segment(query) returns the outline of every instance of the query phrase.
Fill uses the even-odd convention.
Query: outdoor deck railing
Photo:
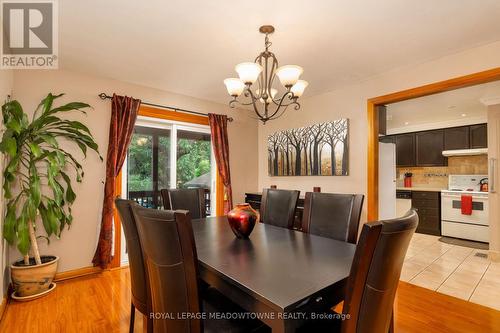
[[[136,202],[143,207],[157,209],[162,209],[163,207],[162,199],[159,191],[128,191],[128,199]],[[211,211],[211,193],[210,189],[205,189],[205,196],[206,208],[207,216],[209,216]]]

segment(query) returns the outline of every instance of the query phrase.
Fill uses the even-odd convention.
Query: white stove
[[[449,175],[449,181],[448,190],[441,190],[441,232],[443,236],[446,236],[484,242],[489,242],[488,192],[480,192],[480,181],[489,177],[486,175]],[[472,196],[472,210],[469,215],[462,213],[462,196]]]

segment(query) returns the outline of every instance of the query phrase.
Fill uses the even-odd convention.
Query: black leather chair
[[[132,201],[121,199],[115,199],[115,205],[118,211],[125,236],[129,262],[131,286],[131,308],[129,332],[134,332],[135,310],[136,309],[148,318],[147,322],[148,332],[152,332],[152,321],[147,314],[148,314],[148,309],[147,305],[148,299],[147,279],[145,273],[144,259],[137,229],[136,222],[131,209],[132,205],[137,205]]]
[[[164,189],[160,190],[163,202],[164,209],[169,210],[188,210],[191,214],[192,219],[206,218],[206,213],[205,190],[200,188],[196,189]]]
[[[403,217],[397,219],[364,224],[356,249],[347,284],[342,313],[344,315],[349,314],[349,319],[342,320],[336,319],[329,319],[312,321],[300,328],[298,332],[332,332],[355,333],[390,332],[394,331],[393,305],[402,267],[408,246],[418,224],[418,214],[412,209]],[[329,315],[335,314],[331,311]]]
[[[208,289],[203,299],[200,295],[199,286],[198,260],[189,211],[172,211],[148,209],[135,205],[131,208],[138,223],[138,230],[144,254],[147,270],[148,284],[151,296],[150,311],[158,315],[153,318],[153,329],[155,333],[186,332],[194,333],[201,332],[252,332],[265,326],[258,320],[204,320],[199,317],[181,317],[176,315],[189,314],[201,314],[203,309],[212,313],[217,312],[242,312],[244,311],[212,288]],[[162,314],[173,314],[173,318],[162,318]]]
[[[260,211],[261,222],[285,228],[292,229],[294,222],[296,209],[300,191],[294,190],[270,189],[264,189],[262,195]]]
[[[329,193],[307,192],[305,196],[304,205],[304,211],[302,219],[302,231],[308,233],[356,244],[361,213],[364,199],[364,195],[342,194]]]

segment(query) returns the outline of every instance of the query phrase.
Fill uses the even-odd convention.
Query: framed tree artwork
[[[349,128],[349,123],[348,119],[340,119],[334,121],[315,124],[310,126],[277,132],[269,136],[268,141],[268,170],[270,176],[344,176],[348,175]]]

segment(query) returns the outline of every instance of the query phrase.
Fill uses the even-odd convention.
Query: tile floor
[[[478,253],[487,254],[488,250],[481,250],[443,243],[439,241],[440,237],[416,233],[411,242],[405,260],[401,276],[401,280],[459,298],[500,310],[500,263],[493,263],[486,257],[475,256]]]

